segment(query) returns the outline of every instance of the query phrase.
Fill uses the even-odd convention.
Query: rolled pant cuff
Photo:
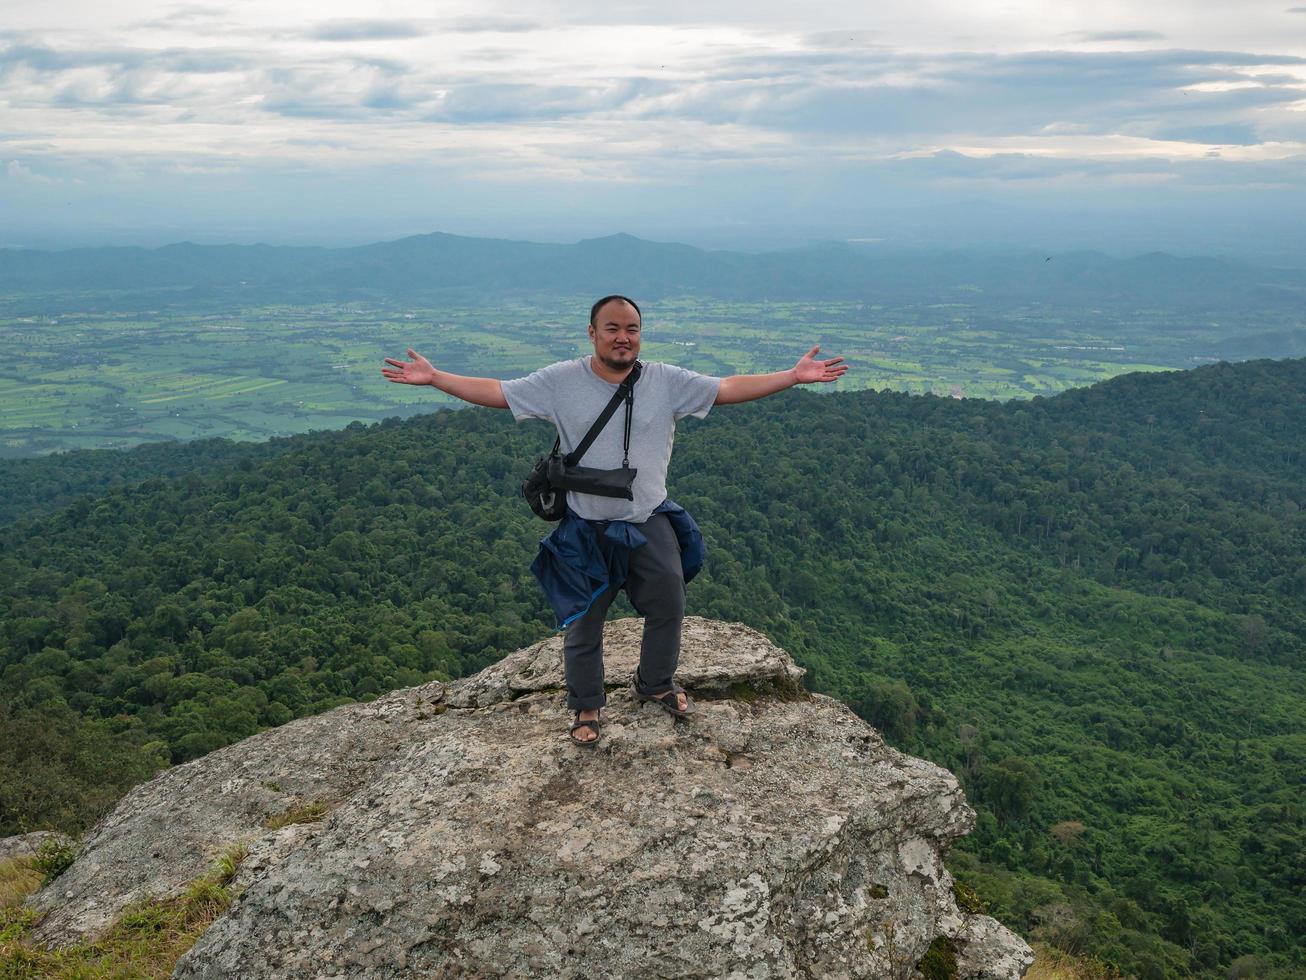
[[[606,706],[606,693],[587,697],[576,698],[569,695],[567,699],[568,708],[572,710],[590,710]]]
[[[675,683],[674,676],[668,678],[665,684],[658,686],[648,686],[642,683],[643,679],[641,672],[637,669],[633,677],[634,686],[638,693],[645,696],[654,695],[661,695],[673,689]]]

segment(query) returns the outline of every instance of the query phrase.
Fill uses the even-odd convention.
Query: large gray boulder
[[[896,751],[840,702],[802,689],[800,667],[764,637],[744,626],[689,618],[677,677],[699,704],[692,719],[676,720],[653,704],[635,704],[627,685],[638,658],[641,620],[609,623],[605,634],[608,692],[601,743],[588,749],[569,743],[558,636],[515,653],[471,678],[414,688],[296,721],[164,772],[134,790],[89,834],[73,867],[30,901],[45,914],[36,934],[54,946],[96,935],[133,899],[175,896],[233,842],[251,845],[234,885],[240,897],[179,962],[174,976],[188,978],[427,977],[916,977],[916,965],[938,936],[951,939],[960,977],[1018,980],[1034,959],[1027,945],[993,919],[959,910],[942,857],[975,820],[952,774]],[[313,800],[330,807],[324,818],[269,830],[269,817]]]
[[[49,841],[57,845],[67,845],[72,843],[72,839],[63,834],[50,831],[36,831],[0,839],[0,860],[35,857],[41,845]]]

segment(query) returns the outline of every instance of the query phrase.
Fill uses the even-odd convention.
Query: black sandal
[[[580,716],[581,710],[589,709],[578,709],[575,713],[574,721],[568,733],[571,741],[575,744],[587,747],[592,747],[602,739],[600,718],[581,721]],[[581,740],[574,737],[574,732],[581,727],[588,727],[595,733],[595,738],[588,740]]]
[[[638,702],[652,702],[660,706],[669,713],[678,718],[684,718],[694,713],[695,709],[694,703],[685,690],[673,680],[670,690],[659,695],[644,694],[639,690],[638,681],[638,673],[631,679],[631,687]],[[675,695],[684,694],[686,699],[686,707],[683,711],[678,708],[678,702]]]

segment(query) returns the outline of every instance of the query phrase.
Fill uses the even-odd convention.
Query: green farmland
[[[0,454],[13,458],[75,448],[129,447],[146,441],[219,436],[246,441],[423,412],[455,402],[439,392],[389,383],[379,374],[385,357],[405,358],[409,346],[455,373],[511,378],[558,359],[584,354],[588,297],[509,298],[495,307],[397,308],[357,304],[256,308],[220,315],[179,313],[85,314],[0,319]],[[892,308],[853,303],[731,303],[694,297],[646,304],[643,355],[719,376],[786,369],[814,343],[825,356],[843,355],[852,370],[835,387],[889,389],[946,396],[1006,399],[1048,395],[1129,372],[1184,368],[1223,357],[1239,324],[1175,324],[1153,310],[1133,315],[1097,311],[993,310],[954,304]]]

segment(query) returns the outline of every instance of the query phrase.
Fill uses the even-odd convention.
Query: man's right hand
[[[411,363],[389,358],[384,359],[387,363],[396,366],[389,369],[382,367],[382,375],[392,382],[420,385],[431,385],[435,378],[435,370],[428,360],[415,352],[412,348],[408,348],[406,352],[414,358]]]
[[[383,376],[393,382],[420,385],[431,385],[439,390],[476,405],[493,408],[505,409],[509,408],[499,380],[488,378],[475,378],[460,376],[444,371],[438,371],[424,358],[409,347],[406,352],[415,360],[407,362],[385,357],[386,362],[394,367],[381,369]]]

